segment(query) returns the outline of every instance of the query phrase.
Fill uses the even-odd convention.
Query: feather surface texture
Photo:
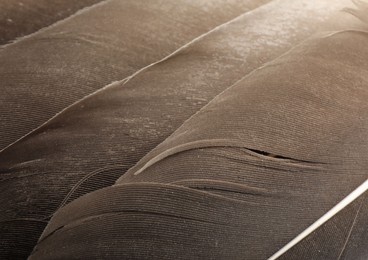
[[[110,0],[104,2],[54,25],[6,46],[0,50],[0,64],[1,90],[4,94],[0,96],[0,150],[4,149],[32,131],[75,102],[108,84],[126,78],[140,69],[168,55],[181,46],[219,25],[232,19],[245,12],[269,0],[259,1],[251,0],[247,1],[231,0],[225,2],[218,0],[209,0],[204,3],[194,0],[183,0],[173,1],[155,0],[151,1],[137,0],[122,1],[118,0]],[[178,4],[182,8],[175,8]]]
[[[87,8],[97,3],[101,2],[101,0],[55,0],[51,1],[47,0],[2,0],[0,3],[0,45],[9,43],[23,36],[26,36],[67,17],[74,14],[80,10]]]
[[[123,82],[124,94],[131,93],[128,100],[137,95],[142,102],[139,107],[147,119],[155,118],[155,104],[145,104],[157,97],[157,111],[168,113],[171,104],[164,98],[177,99],[171,118],[181,118],[180,127],[124,174],[113,185],[82,196],[56,211],[43,233],[30,259],[46,259],[53,258],[68,259],[82,255],[87,259],[103,258],[120,259],[267,259],[348,195],[367,179],[368,136],[368,72],[368,32],[353,23],[345,29],[314,35],[281,56],[251,72],[246,72],[225,90],[198,111],[180,116],[189,106],[180,99],[180,88],[175,90],[173,95],[161,94],[153,88],[156,79],[160,86],[182,86],[178,82],[187,82],[172,72],[176,64],[195,68],[189,57],[191,47],[182,50],[171,57],[144,70]],[[363,239],[366,235],[364,194],[283,256],[287,259],[306,259],[313,254],[321,259],[350,259],[367,257]],[[150,86],[150,99],[146,100],[139,91],[141,86]],[[119,90],[119,82],[91,97]],[[334,237],[335,243],[328,244],[323,229]],[[336,24],[345,19],[343,13],[332,19]],[[227,71],[221,66],[228,76],[235,70]],[[145,139],[143,147],[153,139]],[[308,250],[308,241],[312,241],[312,248]],[[168,84],[170,76],[175,84]],[[120,140],[122,146],[129,142]],[[319,245],[325,250],[321,255]],[[212,41],[205,44],[210,47]],[[196,51],[196,57],[202,52]]]
[[[182,46],[220,25],[269,1],[212,0],[206,1],[189,0],[167,1],[108,0],[94,6],[45,29],[9,44],[0,49],[0,105],[0,136],[1,178],[0,205],[0,255],[6,259],[26,259],[50,217],[57,208],[80,194],[112,184],[116,177],[116,164],[111,168],[106,158],[110,157],[116,161],[117,156],[111,145],[117,146],[116,139],[111,140],[113,132],[97,132],[91,135],[72,125],[82,119],[83,114],[73,118],[64,117],[56,125],[53,120],[49,129],[33,133],[34,129],[39,128],[50,119],[74,103],[116,80],[123,80],[140,69],[163,58]],[[92,117],[100,117],[99,112],[89,106],[91,112],[82,124],[84,129],[98,124]],[[98,143],[94,144],[90,141],[103,135],[111,149],[97,150]],[[83,146],[86,142],[92,145],[90,150],[84,150]],[[88,182],[89,177],[97,175],[98,181]],[[91,106],[103,105],[98,102]],[[87,185],[82,185],[87,179]]]

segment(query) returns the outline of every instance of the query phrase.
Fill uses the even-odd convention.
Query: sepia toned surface
[[[347,55],[367,44],[367,35],[358,31],[345,31],[307,41],[287,54],[253,73],[217,97],[198,113],[189,120],[131,171],[123,175],[114,186],[84,196],[58,211],[50,223],[34,252],[35,259],[46,258],[56,252],[66,258],[81,254],[87,254],[89,258],[97,258],[112,252],[119,257],[133,259],[150,256],[158,259],[162,253],[170,260],[180,254],[180,259],[199,258],[218,259],[243,259],[244,248],[253,248],[247,252],[247,259],[265,259],[299,233],[356,187],[367,179],[365,154],[368,147],[366,143],[360,142],[368,132],[366,99],[368,94],[365,77],[368,67],[365,60],[367,54],[360,52],[361,56]],[[156,155],[178,148],[141,172],[137,170]],[[88,242],[75,243],[74,238],[84,234],[92,235]],[[293,132],[292,128],[303,122],[303,130]],[[56,244],[67,244],[67,250],[57,250]],[[323,86],[323,95],[314,94],[317,87]],[[334,51],[333,44],[342,47],[338,53]],[[193,144],[184,150],[179,149],[184,144]],[[283,105],[289,109],[270,109]],[[114,242],[121,245],[109,249]],[[327,78],[331,79],[334,84],[328,84]],[[269,127],[263,126],[261,122],[267,122]],[[92,250],[99,243],[100,249]],[[347,84],[355,78],[354,84]],[[318,120],[322,114],[325,120]],[[350,135],[348,129],[355,129]]]
[[[225,2],[214,0],[203,2],[185,0],[165,5],[163,1],[129,1],[111,0],[95,6],[45,30],[0,49],[0,65],[1,88],[6,95],[0,96],[1,108],[0,120],[1,120],[0,136],[2,164],[0,167],[2,171],[1,209],[3,213],[0,218],[1,240],[1,254],[11,257],[28,255],[51,215],[60,205],[68,202],[66,195],[79,180],[88,173],[96,169],[95,165],[88,166],[89,162],[96,163],[96,155],[88,156],[81,171],[78,167],[81,163],[70,152],[81,153],[80,144],[84,144],[85,140],[79,139],[76,144],[72,139],[68,129],[56,137],[72,140],[64,145],[41,134],[41,140],[47,147],[36,144],[19,147],[15,153],[11,143],[28,134],[74,102],[116,80],[124,79],[142,67],[164,57],[182,45],[213,28],[263,3],[262,1],[245,1],[233,0]],[[109,186],[117,177],[104,181]],[[58,126],[71,125],[65,122]],[[50,156],[49,160],[39,155]],[[82,135],[80,131],[74,138]],[[175,8],[179,4],[181,9]],[[87,143],[91,140],[89,135]]]
[[[59,112],[76,101],[114,81],[124,79],[143,67],[148,65],[166,56],[182,45],[216,26],[229,20],[263,3],[262,1],[250,1],[232,0],[225,2],[218,0],[207,1],[203,4],[193,0],[183,0],[164,4],[162,0],[150,1],[129,1],[111,0],[102,3],[45,30],[0,49],[0,75],[3,92],[8,94],[0,96],[0,101],[2,105],[0,116],[1,125],[0,132],[0,151],[44,123]],[[181,8],[175,8],[179,4]]]
[[[51,1],[45,0],[2,0],[0,3],[0,45],[6,44],[15,40],[20,37],[26,36],[67,17],[73,14],[79,10],[97,3],[101,2],[101,0],[55,0]]]
[[[129,77],[122,77],[112,84],[96,81],[97,92],[92,91],[59,111],[48,119],[0,152],[1,212],[2,256],[26,258],[46,226],[29,259],[267,259],[304,231],[367,179],[367,94],[367,27],[363,18],[368,5],[357,1],[357,9],[341,9],[352,5],[347,1],[303,1],[275,0],[259,5],[250,1],[246,12],[215,24],[221,18],[211,17],[213,27],[176,47],[168,43],[167,58],[155,60],[150,66],[133,69]],[[364,241],[367,232],[365,220],[364,194],[282,255],[279,259],[364,259],[367,253]],[[62,80],[54,96],[62,99],[73,100],[65,94],[79,89]],[[25,114],[20,101],[12,94],[5,97],[19,107],[14,117],[22,118]],[[95,9],[93,16],[113,13],[112,9]],[[16,129],[27,129],[19,119],[20,124],[3,124]],[[89,66],[91,59],[87,54],[84,63],[74,63],[79,67]],[[152,6],[139,5],[137,12],[154,10]],[[183,31],[175,32],[179,37],[194,29],[183,26]],[[141,65],[144,55],[140,52],[133,59]],[[212,13],[203,2],[196,2],[197,7]],[[69,71],[66,79],[83,72]],[[48,107],[41,98],[37,102],[40,107]],[[68,54],[69,48],[60,47],[60,53]],[[53,61],[58,66],[63,60],[61,56]],[[107,56],[106,61],[116,63],[113,56]],[[24,78],[32,82],[35,76],[31,74]],[[90,80],[86,73],[80,82]],[[34,55],[43,63],[47,58]],[[135,30],[127,29],[132,39]],[[134,45],[126,54],[134,54]],[[43,79],[48,80],[52,74],[45,74]],[[82,21],[76,28],[89,24]],[[33,101],[31,90],[26,96]],[[142,28],[150,28],[147,24],[141,23]],[[105,52],[112,52],[110,44]],[[36,40],[33,48],[40,47]],[[112,36],[117,31],[111,27]]]

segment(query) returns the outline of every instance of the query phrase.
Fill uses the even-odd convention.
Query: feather
[[[25,258],[35,244],[49,218],[58,207],[83,194],[102,187],[111,185],[125,167],[129,167],[130,160],[137,161],[139,154],[131,153],[123,163],[114,149],[116,140],[111,140],[112,133],[97,132],[91,135],[84,135],[83,129],[77,129],[77,123],[85,115],[83,110],[73,119],[64,109],[71,105],[70,112],[79,107],[78,99],[89,99],[88,95],[113,81],[125,78],[141,68],[167,55],[183,44],[221,24],[267,1],[246,1],[232,0],[224,2],[215,0],[200,2],[196,0],[183,0],[172,2],[160,1],[128,1],[110,0],[88,9],[54,25],[6,46],[0,50],[0,69],[2,94],[0,98],[1,107],[0,116],[1,125],[0,132],[1,188],[0,244],[0,255],[9,258]],[[91,113],[83,120],[83,127],[86,132],[91,125],[91,117],[100,115],[94,108],[97,103],[88,107]],[[96,145],[89,141],[100,136],[110,148],[95,151]],[[39,130],[32,131],[57,113],[61,113]],[[87,150],[81,147],[86,141],[92,145],[86,157]],[[19,235],[20,227],[24,227],[23,235]],[[42,222],[27,221],[35,218]],[[107,119],[117,120],[112,116]],[[25,136],[20,142],[15,141]]]
[[[365,48],[368,40],[366,33],[355,30],[338,32],[315,36],[281,57],[248,75],[223,92],[183,124],[169,137],[120,178],[115,185],[92,192],[75,200],[58,210],[50,221],[30,259],[45,259],[56,255],[66,258],[82,255],[88,258],[100,258],[105,256],[132,259],[266,259],[311,224],[367,178],[365,174],[367,145],[360,141],[366,139],[367,127],[367,77],[368,64],[364,58],[368,54]],[[142,71],[123,85],[126,92],[137,93],[138,97],[150,96],[150,100],[157,96],[161,100],[158,89],[143,94],[138,92],[138,86],[153,86],[156,79],[162,83],[157,86],[174,86],[184,80],[172,72],[176,61],[179,65],[189,57],[190,51],[185,50],[173,57]],[[162,156],[165,152],[185,144],[196,144],[201,140],[224,140],[238,140],[242,147],[216,146],[202,146],[185,149]],[[154,112],[152,104],[145,99],[137,105],[147,117]],[[175,105],[174,116],[181,118],[180,110]],[[167,113],[168,109],[159,106],[158,112]],[[170,76],[175,84],[168,84]],[[170,99],[178,96],[178,90]],[[198,67],[186,65],[194,70]],[[210,46],[212,40],[203,46]],[[150,143],[145,139],[145,147]],[[158,77],[154,77],[156,68]],[[259,153],[254,155],[249,150]]]
[[[126,1],[112,0],[95,6],[50,27],[6,46],[0,50],[0,75],[2,79],[1,85],[2,93],[7,93],[0,96],[0,102],[2,106],[0,112],[0,120],[2,124],[0,130],[0,150],[4,149],[39,126],[70,105],[91,93],[114,81],[124,79],[138,70],[166,56],[185,43],[215,27],[269,0],[255,1],[230,0],[225,3],[216,0],[206,1],[205,5],[193,0],[181,0],[171,4],[162,4],[163,0],[151,1],[138,1],[132,0]],[[176,8],[177,4],[183,8]]]

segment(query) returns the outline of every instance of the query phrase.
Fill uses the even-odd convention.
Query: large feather
[[[259,209],[253,209],[251,213],[257,216],[257,222],[250,218],[244,221],[245,227],[257,223],[257,231],[253,233],[245,228],[243,233],[250,232],[249,239],[244,238],[243,248],[252,248],[247,254],[248,259],[261,259],[271,255],[278,247],[296,236],[336,204],[367,179],[366,169],[368,162],[366,157],[368,146],[363,140],[367,139],[367,114],[368,82],[366,76],[368,66],[366,48],[368,33],[359,31],[344,31],[306,43],[304,48],[296,49],[288,55],[250,76],[218,97],[189,121],[130,172],[121,177],[118,183],[143,182],[178,183],[235,199],[239,199],[259,204]],[[229,188],[218,189],[215,185],[219,181],[240,184],[263,190],[265,195],[256,195],[245,189],[241,195]],[[273,204],[278,206],[271,212],[264,212],[262,207],[269,207]],[[254,238],[259,236],[263,237],[263,242],[254,246]]]
[[[31,258],[40,259],[56,256],[70,258],[82,255],[87,258],[97,258],[101,257],[139,259],[263,259],[271,255],[366,179],[366,174],[362,169],[366,168],[365,153],[368,147],[360,141],[366,137],[367,129],[365,100],[368,94],[366,72],[368,65],[365,58],[368,54],[367,50],[356,52],[368,43],[365,33],[352,30],[320,36],[313,38],[279,59],[256,71],[220,95],[189,120],[130,171],[119,179],[117,185],[88,194],[72,202],[58,211],[46,229]],[[153,81],[154,70],[148,69],[149,76],[146,82]],[[126,83],[131,85],[141,74]],[[355,126],[353,135],[349,130],[351,126]]]

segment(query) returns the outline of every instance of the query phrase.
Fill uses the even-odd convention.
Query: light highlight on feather
[[[292,240],[268,259],[269,260],[275,260],[286,252],[291,248],[301,241],[337,214],[356,199],[361,195],[368,190],[368,178],[367,180],[347,196],[340,202],[310,226]]]

